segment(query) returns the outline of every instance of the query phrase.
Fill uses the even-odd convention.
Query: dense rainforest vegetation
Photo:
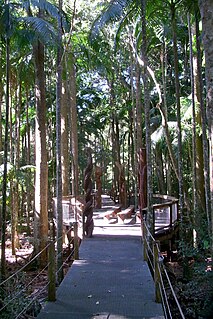
[[[83,177],[87,159],[85,150],[89,148],[92,153],[94,167],[103,169],[102,181],[104,191],[119,195],[119,179],[122,173],[128,197],[134,197],[138,190],[138,155],[141,149],[146,149],[147,173],[147,206],[151,216],[153,193],[168,194],[179,198],[180,218],[182,236],[179,248],[183,256],[205,260],[213,255],[213,59],[213,2],[209,0],[119,0],[115,1],[37,0],[0,0],[0,196],[1,266],[1,278],[6,276],[5,248],[9,228],[11,235],[13,255],[19,245],[20,225],[26,224],[28,235],[33,233],[35,254],[45,246],[48,240],[48,211],[52,211],[52,198],[57,196],[57,213],[58,233],[62,232],[62,196],[83,194]]]

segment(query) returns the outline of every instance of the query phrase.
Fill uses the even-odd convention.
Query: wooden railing
[[[156,235],[162,233],[164,233],[173,229],[178,225],[179,216],[178,211],[178,201],[179,200],[174,197],[166,195],[154,194],[153,197],[156,200],[161,202],[162,203],[153,204],[153,208],[152,212],[153,216],[153,228],[152,233]],[[144,208],[142,211],[145,218],[146,220],[147,208]]]
[[[63,220],[63,224],[66,225],[70,225],[71,223],[78,222],[82,223],[82,215],[84,207],[84,201],[83,196],[73,197],[75,196],[63,196],[62,201]],[[53,217],[56,217],[57,203],[57,198],[53,198]]]

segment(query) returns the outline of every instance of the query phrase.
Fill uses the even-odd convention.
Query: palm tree
[[[35,90],[36,112],[36,169],[35,192],[35,214],[34,222],[35,254],[44,247],[46,246],[48,237],[48,222],[47,191],[48,179],[47,160],[46,137],[46,108],[45,85],[45,80],[44,63],[45,59],[44,50],[44,42],[48,43],[52,42],[53,43],[56,38],[56,33],[54,27],[47,21],[45,21],[44,11],[49,13],[52,17],[57,18],[59,15],[56,7],[44,0],[39,0],[41,1],[31,3],[30,1],[26,2],[24,7],[29,17],[23,16],[16,18],[16,27],[20,27],[21,31],[25,33],[25,38],[32,40],[33,52],[35,67]],[[7,30],[9,27],[9,13],[8,14],[8,19],[5,20],[6,14],[2,14],[2,18]],[[46,261],[46,254],[43,254],[41,260],[42,263]],[[31,10],[31,5],[34,5],[38,9],[34,11]],[[19,3],[13,3],[12,6],[21,7]],[[7,45],[9,49],[9,38],[7,35]],[[32,12],[37,12],[37,14],[34,18]],[[6,4],[5,9],[10,7],[10,4]],[[5,153],[7,149],[6,146],[4,149]],[[11,29],[9,35],[12,36]],[[3,227],[3,237],[5,232]],[[4,209],[2,215],[4,218]],[[9,9],[4,12],[9,12]],[[9,134],[6,134],[6,139]],[[5,170],[5,177],[6,175],[6,168]]]

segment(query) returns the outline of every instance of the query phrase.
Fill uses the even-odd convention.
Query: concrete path
[[[141,233],[140,224],[135,224],[121,225],[115,224],[111,225],[103,221],[100,213],[95,213],[95,226],[93,238],[84,239],[80,247],[80,260],[75,261],[61,284],[57,291],[57,301],[53,303],[48,302],[37,318],[42,319],[137,319],[164,319],[162,305],[155,303],[155,294],[153,281],[147,265],[143,260],[142,255]]]

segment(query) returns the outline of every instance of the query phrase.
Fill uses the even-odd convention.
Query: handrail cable
[[[49,247],[50,243],[48,244],[36,255],[25,265],[17,271],[12,275],[0,283],[0,286],[4,285],[7,281],[11,280],[12,278],[16,276],[21,272],[36,259]]]
[[[47,245],[26,264],[2,282],[0,284],[0,288],[7,283],[7,282],[16,277],[25,270],[25,268],[31,264],[34,261],[46,250],[50,247],[51,243],[49,242]],[[50,265],[49,261],[44,268],[26,285],[20,290],[2,307],[1,307],[0,311],[4,310],[4,309],[16,299],[20,296],[20,294],[27,290],[27,289]],[[21,314],[23,314],[29,307],[48,286],[50,282],[47,282],[47,283],[26,306],[18,315],[16,318],[19,318]],[[64,262],[61,268],[63,268],[65,264],[70,257],[73,253],[74,249],[72,249],[71,252]],[[61,237],[54,241],[53,242],[54,246],[58,240],[62,239],[63,235]],[[65,234],[67,235],[67,234],[74,228],[70,227]],[[72,240],[68,243],[72,245],[74,241],[73,237]]]
[[[162,303],[164,306],[165,309],[165,304],[166,302],[167,310],[169,313],[171,319],[172,317],[171,311],[170,309],[167,296],[165,286],[163,282],[162,274],[160,270],[159,275],[160,273],[160,281],[162,284],[161,286],[160,284],[160,288],[161,292],[163,288],[164,299],[163,297],[162,302]]]
[[[155,284],[159,286],[159,288],[162,304],[166,318],[172,318],[172,315],[167,295],[162,275],[162,271],[164,272],[171,291],[173,297],[178,308],[181,318],[181,319],[185,319],[185,317],[182,310],[174,290],[172,286],[171,282],[165,267],[164,265],[159,263],[158,259],[157,264],[160,281]],[[150,240],[151,241],[153,242],[153,246],[155,245],[157,249],[157,251],[160,257],[160,251],[158,243],[156,241],[147,226],[145,219],[143,219],[143,221],[145,229],[143,241],[144,240],[146,244],[146,252],[147,260],[154,274],[155,270],[154,259],[154,254],[153,249],[150,244]],[[164,203],[163,206],[167,204],[171,205],[175,204],[176,206],[177,202],[178,201],[172,200],[172,203],[170,200],[168,203]],[[158,205],[157,203],[156,206]]]
[[[18,315],[18,316],[15,317],[15,319],[18,319],[29,307],[33,302],[37,300],[39,295],[46,289],[49,283],[48,281],[48,284],[43,287],[42,288],[39,292],[40,293],[33,298],[32,299],[27,305],[28,306],[25,306],[22,310]]]
[[[26,288],[28,288],[40,274],[44,272],[44,270],[46,270],[49,265],[49,262],[35,277],[26,285],[13,296],[12,299],[9,300],[4,306],[0,308],[0,311],[4,310],[7,306],[19,296],[22,292],[26,291]]]
[[[164,272],[167,278],[168,283],[172,292],[172,294],[176,302],[178,308],[180,312],[182,318],[184,319],[185,317],[183,313],[177,298],[175,292],[173,288],[167,272],[164,265],[163,266]]]

